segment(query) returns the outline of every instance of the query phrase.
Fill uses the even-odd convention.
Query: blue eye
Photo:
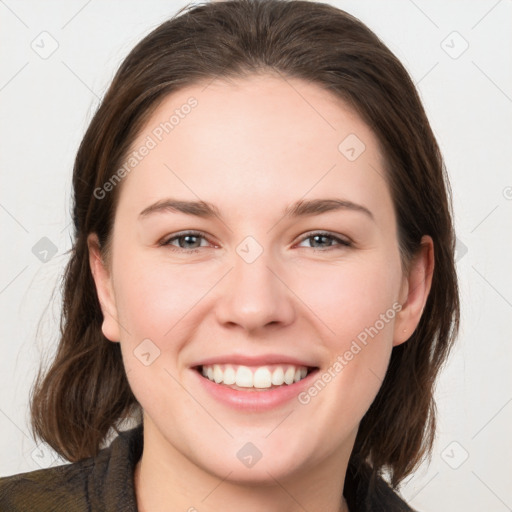
[[[302,239],[301,242],[308,240],[315,240],[314,243],[316,244],[320,244],[320,250],[316,247],[311,247],[315,250],[319,250],[325,252],[338,246],[351,247],[351,242],[333,235],[327,232],[314,232],[316,233],[311,233]],[[326,239],[331,242],[328,246],[324,246],[323,250],[321,245],[325,242]],[[334,246],[332,243],[333,241],[337,243]]]
[[[168,247],[174,251],[192,253],[197,253],[201,247],[206,247],[200,244],[202,240],[206,241],[208,246],[208,240],[203,233],[196,231],[186,231],[175,235],[159,243],[159,245]],[[350,241],[335,236],[328,232],[313,232],[302,238],[301,243],[307,240],[314,240],[313,244],[319,244],[310,248],[316,251],[325,252],[329,250],[341,247],[349,247],[352,245]],[[325,245],[326,241],[330,242],[329,245]],[[178,245],[174,244],[177,240]]]
[[[199,241],[199,246],[197,241],[201,239],[208,241],[202,233],[195,231],[188,231],[186,232],[180,233],[160,243],[161,246],[169,246],[172,250],[190,252],[198,252],[198,247],[201,247],[201,242]],[[172,244],[170,243],[178,240],[178,246]]]

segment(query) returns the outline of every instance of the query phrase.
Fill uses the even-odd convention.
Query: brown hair
[[[434,382],[455,338],[459,323],[459,299],[454,257],[455,248],[449,184],[440,151],[415,88],[405,68],[377,36],[361,22],[345,12],[327,4],[301,0],[234,0],[186,6],[140,41],[123,62],[85,134],[76,157],[73,176],[74,204],[74,241],[64,279],[60,343],[55,358],[43,377],[40,367],[31,398],[32,431],[70,462],[95,455],[111,429],[118,431],[119,421],[141,410],[126,380],[119,344],[108,341],[101,332],[102,315],[89,265],[87,235],[97,233],[102,251],[106,255],[120,186],[100,200],[93,192],[104,185],[120,167],[134,139],[163,98],[181,88],[216,78],[235,78],[260,73],[275,73],[312,82],[338,96],[352,107],[376,134],[385,155],[387,177],[397,216],[400,248],[404,267],[418,248],[422,235],[430,235],[434,242],[435,264],[431,289],[420,323],[408,341],[393,348],[388,371],[378,395],[361,421],[351,458],[353,467],[371,466],[372,476],[388,471],[393,488],[417,467],[425,455],[430,455],[435,434]]]

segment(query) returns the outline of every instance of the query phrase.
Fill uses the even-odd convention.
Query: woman
[[[327,4],[295,0],[236,0],[189,6],[143,39],[125,59],[81,143],[74,166],[74,243],[65,277],[61,342],[49,372],[38,376],[31,402],[33,431],[71,464],[0,479],[1,510],[161,510],[328,511],[412,510],[397,493],[398,485],[430,453],[435,433],[434,382],[456,336],[459,318],[449,186],[439,149],[412,81],[391,51],[362,22]],[[108,437],[129,419],[139,422],[108,445]]]

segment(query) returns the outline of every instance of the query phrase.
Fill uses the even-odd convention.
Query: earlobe
[[[403,288],[404,292],[403,295],[402,308],[398,315],[395,324],[393,346],[400,345],[410,338],[419,323],[428,298],[431,286],[434,267],[434,246],[431,236],[424,235],[417,253],[413,257],[410,263],[409,271],[408,275],[404,277]]]
[[[120,338],[117,310],[115,298],[112,284],[111,275],[104,262],[100,251],[98,239],[96,233],[91,233],[87,239],[90,269],[95,283],[96,291],[103,315],[102,331],[106,338],[114,342],[118,342]]]

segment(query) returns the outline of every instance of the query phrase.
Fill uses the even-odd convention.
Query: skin
[[[374,399],[384,378],[393,346],[406,342],[417,326],[430,289],[433,260],[433,241],[426,236],[406,275],[403,271],[398,247],[396,219],[378,140],[368,126],[338,98],[311,83],[262,74],[228,82],[221,80],[189,87],[167,97],[152,116],[132,147],[139,148],[150,133],[193,95],[199,103],[123,180],[114,225],[110,259],[103,261],[94,234],[89,237],[90,262],[104,316],[103,332],[111,342],[120,342],[129,384],[144,411],[144,450],[134,476],[139,511],[196,510],[203,512],[226,510],[262,511],[342,510],[343,481],[359,424]],[[254,355],[281,353],[310,361],[324,371],[349,348],[356,336],[398,302],[403,307],[318,395],[305,405],[294,399],[267,412],[240,412],[216,401],[203,389],[191,365],[203,358],[236,353]],[[223,217],[208,219],[171,211],[156,213],[139,221],[139,213],[154,202],[167,198],[207,201],[216,205]],[[298,199],[345,199],[366,207],[374,215],[347,209],[300,218],[284,218],[283,209]],[[355,161],[349,161],[337,147],[350,134],[356,134],[367,148]],[[235,250],[249,234],[262,246],[263,253],[249,265]],[[160,349],[160,355],[147,367],[133,354],[138,345],[148,337]],[[235,455],[247,441],[256,445],[263,457],[249,469]],[[175,238],[170,247],[157,244],[184,230],[202,230],[208,237],[186,240]],[[346,247],[329,238],[319,240],[306,236],[321,229],[353,243]]]

